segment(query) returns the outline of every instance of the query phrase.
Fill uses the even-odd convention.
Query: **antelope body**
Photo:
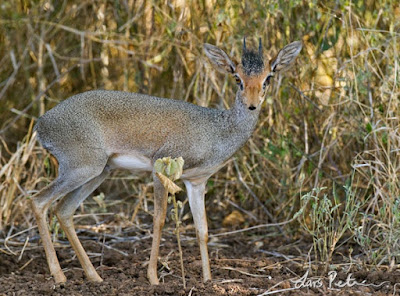
[[[294,42],[283,48],[272,62],[270,70],[265,67],[260,43],[259,52],[247,50],[245,44],[241,64],[235,65],[223,50],[209,44],[204,44],[204,51],[214,65],[220,71],[231,74],[237,79],[238,87],[234,106],[228,110],[220,110],[202,107],[182,101],[170,99],[164,99],[141,94],[115,91],[92,91],[76,95],[64,101],[40,117],[35,127],[39,139],[43,146],[56,157],[59,163],[59,173],[56,179],[32,198],[32,205],[45,251],[50,271],[56,282],[65,282],[66,278],[60,267],[50,235],[47,222],[47,211],[52,202],[59,199],[55,212],[61,226],[68,238],[89,280],[103,281],[91,263],[76,234],[73,223],[73,214],[83,200],[93,192],[104,180],[112,169],[119,168],[152,172],[154,180],[154,219],[153,240],[148,270],[150,284],[158,284],[157,269],[157,261],[162,229],[166,215],[167,201],[164,189],[153,171],[154,162],[159,158],[170,156],[174,158],[181,156],[185,162],[182,178],[186,187],[190,206],[197,232],[202,262],[204,282],[211,279],[207,246],[208,234],[204,202],[205,185],[209,177],[221,168],[226,162],[250,137],[255,127],[270,78],[277,72],[287,70],[292,64],[301,49],[301,42]]]

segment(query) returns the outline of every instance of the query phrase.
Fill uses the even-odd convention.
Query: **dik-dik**
[[[151,284],[158,284],[157,265],[161,233],[166,215],[167,201],[164,197],[164,188],[153,171],[154,162],[161,157],[183,157],[184,163],[182,179],[186,187],[190,206],[199,241],[204,281],[210,280],[211,276],[207,246],[208,232],[204,200],[206,181],[224,165],[227,161],[250,137],[256,125],[267,88],[273,75],[285,71],[290,68],[301,49],[301,42],[294,42],[284,47],[270,63],[268,68],[264,60],[261,42],[257,51],[247,49],[244,41],[241,63],[235,64],[223,50],[209,44],[204,44],[204,52],[217,69],[234,77],[237,84],[235,102],[230,110],[222,110],[202,107],[180,100],[167,99],[136,93],[100,90],[87,92],[76,95],[62,102],[39,118],[35,127],[39,140],[46,149],[57,158],[59,165],[58,177],[50,184],[33,197],[32,205],[51,274],[58,283],[67,281],[60,267],[48,228],[47,211],[53,201],[59,200],[55,212],[59,222],[78,258],[88,279],[92,281],[102,281],[89,259],[76,234],[73,222],[73,214],[78,207],[105,179],[113,169],[121,168],[133,171],[145,171],[152,172],[154,180],[154,216],[153,240],[147,274]]]

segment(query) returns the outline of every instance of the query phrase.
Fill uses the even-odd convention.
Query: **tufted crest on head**
[[[242,67],[244,74],[248,76],[255,75],[262,73],[264,70],[264,65],[262,48],[261,37],[259,40],[259,47],[258,52],[256,51],[250,50],[246,48],[246,40],[244,37],[243,46],[242,63]]]

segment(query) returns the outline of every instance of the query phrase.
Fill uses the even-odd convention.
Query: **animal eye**
[[[267,81],[267,79],[266,79],[263,84],[263,89],[264,91],[266,87],[269,83]]]
[[[244,91],[243,90],[244,88],[242,80],[240,79],[241,78],[235,75],[234,77],[238,86],[239,86],[240,90]]]
[[[263,84],[263,89],[265,89],[267,85],[271,84],[270,83],[270,80],[272,76],[270,73],[266,78]]]

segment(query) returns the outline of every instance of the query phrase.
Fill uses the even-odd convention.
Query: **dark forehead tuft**
[[[254,51],[249,50],[245,50],[242,56],[242,64],[244,73],[249,76],[261,73],[264,71],[264,67],[263,56],[258,53]]]

